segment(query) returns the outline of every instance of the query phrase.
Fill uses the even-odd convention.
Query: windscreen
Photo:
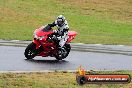
[[[51,27],[48,25],[47,25],[42,29],[40,29],[44,32],[48,32],[51,31]]]

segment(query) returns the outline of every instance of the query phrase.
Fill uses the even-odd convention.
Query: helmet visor
[[[61,19],[57,19],[58,26],[59,24],[60,26],[65,22]]]

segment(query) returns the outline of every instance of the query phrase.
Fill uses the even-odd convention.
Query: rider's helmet
[[[59,15],[57,18],[57,22],[58,26],[62,27],[65,21],[65,17],[63,15]]]

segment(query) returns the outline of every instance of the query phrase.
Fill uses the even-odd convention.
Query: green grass
[[[32,40],[32,35],[34,30],[39,27],[45,24],[51,23],[57,18],[55,17],[59,15],[60,14],[66,15],[65,16],[69,22],[70,30],[73,30],[78,32],[78,36],[76,38],[73,42],[84,43],[92,43],[113,44],[117,44],[132,45],[132,14],[132,4],[131,0],[103,0],[97,1],[99,0],[46,0],[0,0],[0,38],[3,39],[9,39],[14,40],[12,39],[23,40]]]
[[[38,72],[36,73],[1,73],[0,76],[0,88],[131,88],[132,86],[132,82],[128,84],[86,84],[82,86],[78,85],[76,81],[76,75],[75,73],[71,73],[55,72],[57,73],[53,72],[45,73]],[[132,72],[130,71],[102,71],[104,72],[99,71],[95,73],[110,74],[114,74],[112,73],[119,74],[130,74],[132,77]]]

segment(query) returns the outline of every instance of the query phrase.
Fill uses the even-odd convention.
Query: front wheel
[[[29,44],[25,50],[24,54],[27,59],[32,59],[37,55],[36,50],[36,46],[33,42]]]

